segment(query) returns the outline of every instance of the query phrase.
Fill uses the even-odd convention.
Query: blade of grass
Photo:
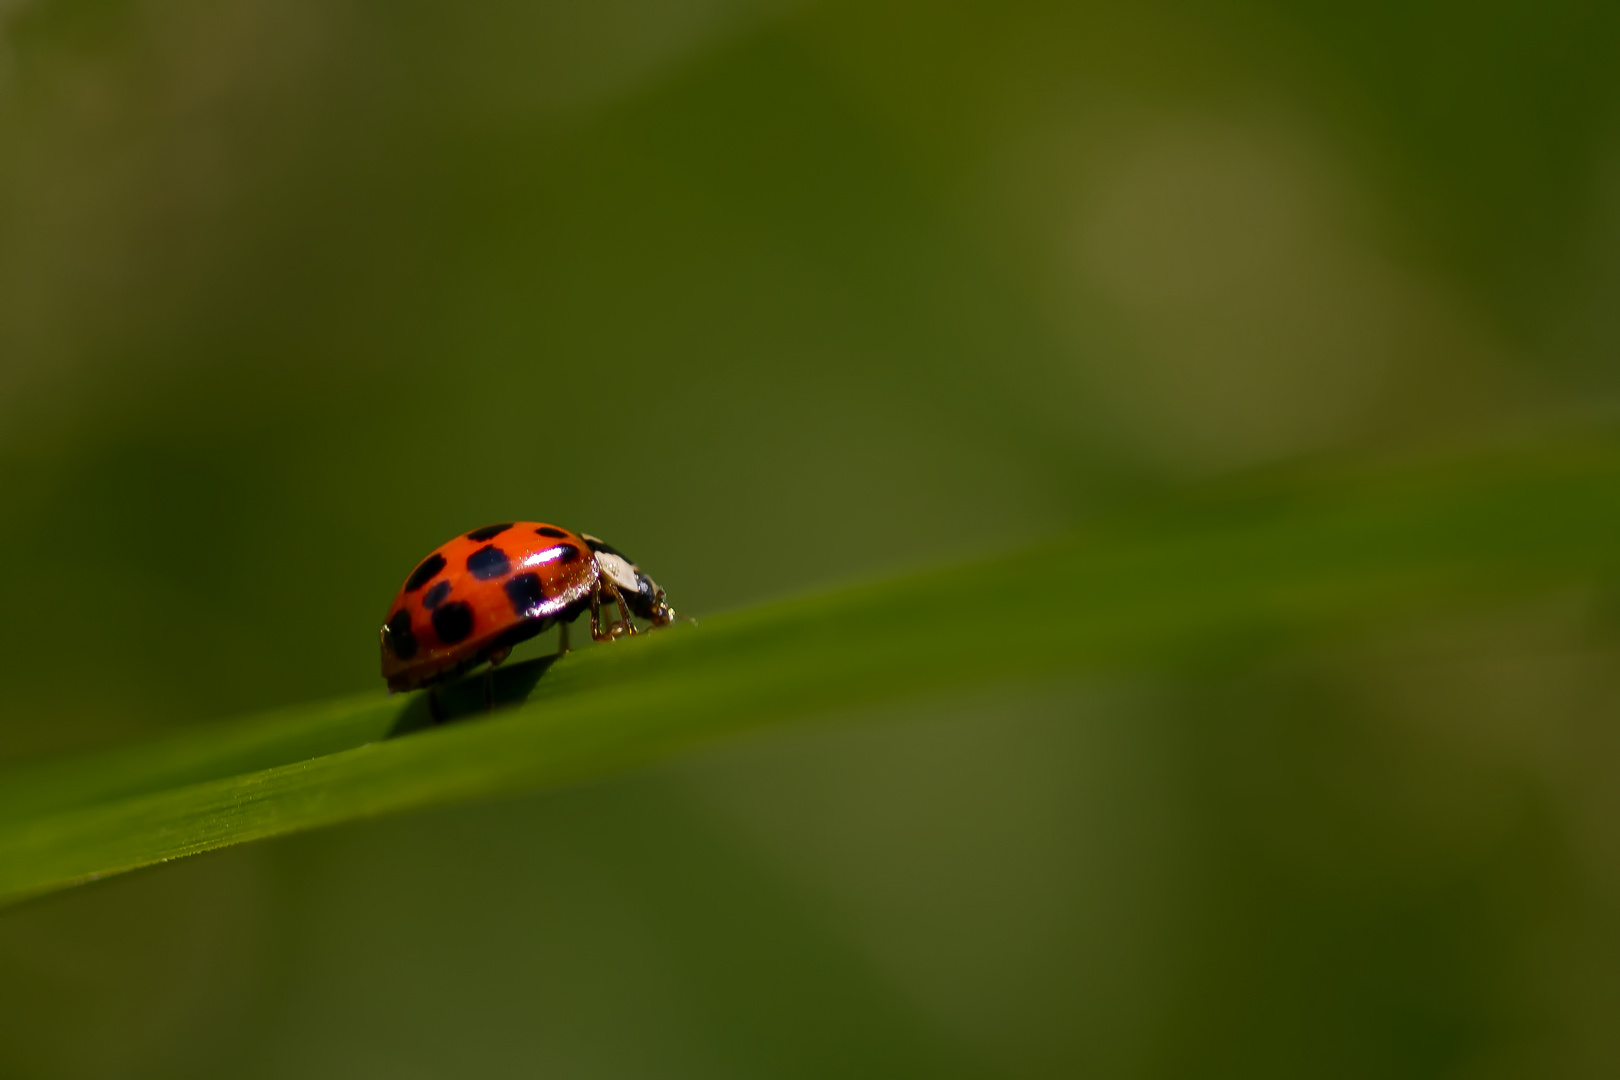
[[[368,695],[252,718],[144,744],[39,764],[0,775],[0,902],[207,849],[387,812],[567,783],[662,757],[737,730],[901,694],[1067,670],[1219,664],[1321,633],[1352,633],[1463,604],[1492,603],[1533,590],[1611,581],[1620,551],[1620,453],[1600,450],[1492,461],[1464,467],[1207,499],[1127,519],[1036,550],[772,604],[569,656],[550,669],[521,707],[395,739],[415,701]]]

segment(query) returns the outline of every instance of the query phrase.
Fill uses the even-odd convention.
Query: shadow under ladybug
[[[406,703],[385,737],[390,738],[441,725],[471,716],[482,716],[498,707],[521,704],[528,700],[542,679],[562,654],[554,653],[532,659],[511,663],[457,680],[437,685],[426,694],[413,695]]]

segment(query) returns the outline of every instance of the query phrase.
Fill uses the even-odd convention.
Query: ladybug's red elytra
[[[493,668],[508,656],[513,646],[555,625],[561,626],[559,650],[566,653],[568,624],[589,609],[593,640],[605,641],[637,633],[632,614],[659,628],[676,618],[661,589],[627,558],[599,539],[542,522],[513,522],[487,526],[456,537],[439,547],[418,565],[396,594],[381,632],[381,671],[391,690],[409,690],[443,681],[488,660]],[[618,618],[604,626],[600,613],[604,603],[616,606]]]

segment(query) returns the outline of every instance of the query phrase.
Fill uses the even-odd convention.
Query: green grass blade
[[[146,743],[11,769],[0,776],[0,902],[183,855],[381,813],[567,783],[662,757],[737,730],[898,695],[1064,671],[1230,663],[1236,656],[1325,633],[1357,632],[1406,617],[1553,588],[1610,582],[1620,553],[1620,454],[1600,450],[1222,497],[1130,518],[1040,549],[765,606],[570,655],[533,682],[541,664],[503,671],[503,693],[525,692],[521,706],[395,738],[424,722],[419,699],[365,695],[201,729]]]

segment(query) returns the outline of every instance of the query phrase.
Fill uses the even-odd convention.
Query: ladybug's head
[[[667,625],[676,618],[676,614],[667,601],[664,590],[620,552],[593,536],[582,534],[594,554],[601,574],[614,586],[633,614],[658,626]]]

